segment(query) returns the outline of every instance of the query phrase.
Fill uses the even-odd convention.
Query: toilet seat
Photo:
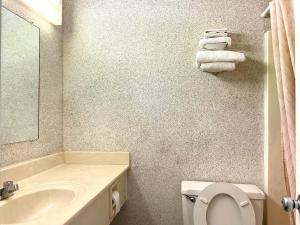
[[[237,219],[239,225],[256,225],[255,214],[252,204],[247,195],[241,190],[237,187],[232,184],[226,183],[214,183],[205,188],[198,196],[194,208],[194,225],[219,225],[217,224],[213,224],[214,222],[209,221],[209,217],[208,213],[211,203],[218,197],[222,197],[227,198],[227,201],[231,201],[230,205],[236,205],[232,208],[235,208],[237,213],[240,213]],[[226,206],[223,213],[222,210],[217,211],[219,212],[217,216],[222,220],[222,217],[230,220],[231,218],[228,214],[226,218]]]

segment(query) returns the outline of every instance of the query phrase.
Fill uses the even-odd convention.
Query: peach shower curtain
[[[281,123],[282,144],[285,173],[285,179],[287,194],[295,199],[296,191],[296,156],[295,145],[296,141],[295,130],[295,55],[295,25],[293,5],[293,0],[274,0],[270,3],[271,23],[274,58],[276,74],[278,93],[280,107]],[[291,224],[296,224],[292,214]]]

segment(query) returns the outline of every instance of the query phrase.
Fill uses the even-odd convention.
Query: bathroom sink
[[[11,224],[24,223],[32,221],[46,214],[54,211],[58,211],[64,207],[65,207],[75,198],[75,194],[72,190],[64,189],[45,189],[32,192],[18,196],[18,192],[17,194],[11,198],[0,202],[0,224]]]

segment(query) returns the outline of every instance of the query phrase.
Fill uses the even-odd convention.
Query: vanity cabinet
[[[6,167],[0,168],[0,183],[11,180],[19,184],[19,190],[15,194],[8,199],[0,202],[0,224],[14,224],[17,222],[21,224],[28,225],[109,225],[113,220],[127,199],[127,172],[129,168],[129,153],[123,152],[81,152],[72,151],[68,152],[62,152]],[[10,210],[13,205],[14,211]],[[1,213],[10,211],[11,213]]]
[[[97,197],[88,205],[77,215],[72,219],[68,225],[109,225],[112,221],[116,215],[115,210],[115,206],[112,202],[112,191],[118,191],[120,198],[120,206],[122,207],[127,199],[127,172],[122,173],[117,179],[102,192],[99,197]]]

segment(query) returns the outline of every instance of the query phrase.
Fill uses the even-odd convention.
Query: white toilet
[[[220,183],[193,181],[183,181],[181,187],[182,199],[183,215],[184,225],[262,225],[263,221],[263,212],[265,195],[257,186],[248,184],[240,184]]]

